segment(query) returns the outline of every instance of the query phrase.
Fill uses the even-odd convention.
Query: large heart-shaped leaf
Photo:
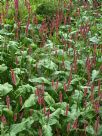
[[[3,84],[0,84],[0,96],[5,96],[6,95],[13,90],[13,88],[11,84],[7,83]]]

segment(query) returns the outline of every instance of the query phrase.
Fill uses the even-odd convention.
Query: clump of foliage
[[[102,136],[102,40],[101,31],[102,27],[101,20],[101,10],[97,0],[94,6],[93,1],[69,0],[59,0],[57,12],[54,12],[51,18],[47,9],[42,15],[43,7],[41,11],[40,9],[41,15],[35,14],[34,10],[36,5],[34,3],[45,0],[31,1],[33,0],[19,0],[9,1],[5,0],[0,11],[0,135],[3,136],[82,136]],[[38,22],[40,17],[41,22]],[[25,1],[25,4],[21,5]]]
[[[51,2],[44,2],[42,3],[37,7],[36,12],[37,14],[45,16],[51,16],[56,12],[57,6],[58,5],[55,5]]]

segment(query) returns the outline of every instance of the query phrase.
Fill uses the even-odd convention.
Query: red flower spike
[[[15,18],[17,22],[18,10],[19,0],[14,0],[15,11],[16,13],[15,12],[16,16]]]
[[[0,12],[0,25],[2,25],[2,16]]]
[[[52,80],[52,87],[54,87],[54,80]]]
[[[16,76],[13,69],[11,69],[11,76],[13,84],[16,85]]]
[[[43,113],[46,114],[46,106],[44,104]]]
[[[41,106],[42,105],[41,96],[38,96],[38,104]]]
[[[22,106],[23,103],[22,96],[19,97],[20,106]]]
[[[5,13],[6,11],[5,15],[7,16],[9,7],[9,1],[7,0],[6,2]]]
[[[17,12],[18,10],[18,6],[19,0],[14,0],[15,8]]]
[[[59,94],[59,98],[60,102],[64,101],[61,99],[63,99],[62,96],[63,96],[61,91]]]
[[[7,107],[9,110],[10,104],[10,97],[8,96],[7,95],[6,100]]]
[[[100,105],[99,100],[96,100],[94,103],[94,108],[96,113],[100,113],[99,112]]]
[[[100,93],[101,86],[101,82],[102,81],[98,80],[98,95],[100,98],[101,92]]]
[[[93,104],[94,98],[94,94],[95,93],[91,92],[90,99]]]
[[[1,120],[4,125],[7,123],[6,117],[3,115],[2,117],[1,115]]]
[[[87,102],[84,98],[83,101],[83,105],[85,109],[87,105]]]
[[[67,105],[66,107],[65,116],[68,116],[69,106]]]
[[[50,109],[48,109],[47,115],[48,119],[50,115]]]
[[[42,105],[46,104],[45,103],[43,95],[41,99]]]
[[[92,84],[91,86],[91,90],[93,93],[94,89],[94,84]]]
[[[88,90],[87,88],[84,88],[84,97],[86,97]]]
[[[17,120],[17,113],[15,113],[13,117],[14,122],[18,121]]]
[[[27,37],[28,33],[28,30],[30,22],[30,17],[28,17],[28,19],[25,31]]]
[[[30,1],[29,0],[25,0],[25,5],[27,9],[29,14],[30,14],[31,10]]]
[[[94,126],[95,130],[96,135],[97,135],[99,127],[99,120],[100,120],[99,116],[98,116],[95,122],[95,128]]]
[[[76,119],[73,124],[73,127],[71,128],[76,129],[78,125],[78,119]]]
[[[64,84],[64,90],[66,93],[67,90],[67,86],[65,82]]]
[[[59,82],[57,80],[55,89],[57,90],[58,88],[58,84]]]
[[[35,15],[33,19],[33,22],[36,26],[38,23],[38,21],[36,15]]]

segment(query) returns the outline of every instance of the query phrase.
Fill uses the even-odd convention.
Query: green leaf
[[[41,111],[33,110],[33,114],[32,115],[34,122],[39,121],[39,112]]]
[[[47,40],[47,44],[46,42],[45,47],[53,48],[53,42],[51,40]]]
[[[25,85],[19,86],[19,88],[14,92],[18,94],[17,97],[19,97],[19,95],[25,95],[23,94],[27,95],[28,93],[32,93],[35,89],[36,91],[36,88],[31,86],[32,85],[27,84]]]
[[[58,67],[57,66],[54,62],[49,59],[45,59],[40,62],[43,67],[54,71],[57,70]]]
[[[81,109],[77,108],[77,104],[73,104],[71,108],[70,119],[75,120],[77,117],[78,119],[78,117],[80,114],[80,110]]]
[[[16,52],[18,48],[18,42],[14,41],[9,41],[8,47],[11,52]]]
[[[91,125],[86,127],[86,132],[92,135],[94,135],[94,130],[92,126]]]
[[[4,40],[4,38],[1,34],[0,36],[0,42],[3,42]]]
[[[15,34],[12,33],[9,33],[6,29],[2,29],[1,31],[0,29],[0,34],[7,36],[11,36]]]
[[[78,75],[74,75],[73,80],[72,78],[71,84],[76,84],[80,81],[84,79]]]
[[[29,117],[29,118],[22,122],[17,124],[13,124],[10,129],[10,135],[12,135],[13,136],[19,134],[17,133],[24,131],[22,130],[30,129],[31,126],[34,121],[33,119]]]
[[[9,116],[9,117],[13,117],[13,111],[12,110],[7,108],[3,108],[3,113]]]
[[[66,60],[65,62],[65,66],[67,70],[70,70],[71,68],[71,62]]]
[[[62,75],[63,76],[68,76],[68,72],[62,71],[56,71],[52,74],[55,76],[55,75],[58,76]]]
[[[11,86],[9,83],[4,83],[6,84],[0,84],[0,96],[5,96],[6,95],[13,90],[12,84]]]
[[[56,103],[55,107],[57,108],[61,108],[61,109],[65,110],[65,109],[68,104],[69,103],[64,102],[60,103],[61,102],[57,103]]]
[[[50,126],[55,124],[59,121],[55,118],[51,118],[50,116],[48,123]]]
[[[80,103],[81,99],[82,101],[83,95],[82,91],[76,90],[75,91],[75,92],[73,96],[72,97],[73,101],[79,101]]]
[[[0,73],[2,73],[7,70],[7,66],[5,64],[1,64],[3,65],[0,65]]]
[[[47,103],[49,106],[56,104],[55,103],[54,99],[47,93],[49,92],[45,92],[44,95],[44,99]]]
[[[36,77],[32,79],[29,79],[30,82],[35,83],[44,83],[50,85],[50,83],[46,78],[42,77],[36,78]]]
[[[99,39],[95,36],[91,38],[89,38],[90,41],[96,44],[100,43],[99,42]]]
[[[45,125],[42,127],[44,136],[53,136],[52,131],[52,129],[50,125]]]
[[[59,107],[57,110],[53,109],[55,110],[52,114],[51,112],[49,119],[47,116],[46,119],[46,124],[47,122],[50,126],[55,124],[59,122],[58,120],[61,113],[61,109]],[[51,109],[51,108],[50,107],[50,109]]]
[[[59,108],[49,116],[51,117],[49,118],[55,118],[53,117],[59,118],[59,116],[61,113],[61,109]]]
[[[24,108],[28,108],[36,104],[37,100],[37,96],[36,98],[35,94],[31,94],[29,98],[25,101],[23,106],[22,109]]]
[[[99,73],[99,71],[93,70],[92,73],[92,80],[93,82],[98,75]]]
[[[30,38],[24,37],[23,42],[23,44],[27,45],[33,43],[33,40]]]

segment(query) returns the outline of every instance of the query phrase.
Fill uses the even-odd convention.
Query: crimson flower
[[[60,102],[64,101],[61,99],[63,99],[62,96],[62,92],[59,93],[59,98]]]
[[[7,123],[6,117],[3,115],[2,114],[1,119],[2,123],[5,124]]]
[[[15,113],[13,117],[14,122],[16,122],[17,118],[17,113]]]
[[[8,95],[6,98],[6,103],[9,110],[10,104],[10,97]]]
[[[16,85],[16,76],[13,69],[11,69],[10,72],[11,72],[11,76],[13,84]]]

